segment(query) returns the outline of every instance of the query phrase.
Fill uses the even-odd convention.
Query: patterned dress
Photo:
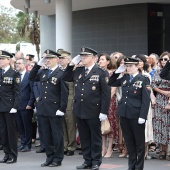
[[[116,97],[115,95],[111,98],[110,103],[109,110],[108,119],[110,123],[111,129],[110,133],[108,135],[109,138],[113,138],[114,140],[114,141],[118,142],[119,132],[119,120],[117,114],[117,106]],[[114,73],[112,72],[108,74],[110,75],[108,76],[110,76]]]
[[[168,102],[168,97],[160,93],[157,93],[156,98],[156,105],[154,109],[153,127],[154,136],[154,140],[157,144],[161,144],[166,145],[166,144],[170,145],[170,113],[169,109],[168,111],[164,109]],[[154,88],[158,88],[165,91],[170,91],[170,81],[166,80],[160,78],[159,73],[160,75],[160,70],[156,70],[154,77],[152,81],[152,87]]]
[[[148,142],[153,141],[153,130],[152,117],[153,113],[152,115],[152,110],[151,103],[150,105],[147,118],[145,125],[145,142]],[[150,83],[151,82],[151,78],[150,74],[144,71],[141,73],[150,79]]]

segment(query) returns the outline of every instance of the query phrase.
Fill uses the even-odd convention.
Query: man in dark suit
[[[74,155],[74,152],[76,148],[76,124],[75,117],[72,111],[73,101],[74,91],[74,87],[73,82],[69,82],[68,84],[69,90],[68,102],[67,106],[66,113],[64,116],[63,127],[64,125],[64,152],[67,156],[71,156]],[[60,61],[60,68],[64,70],[65,70],[67,66],[70,61],[70,55],[71,55],[68,51],[60,50],[60,52],[61,56],[59,57]]]
[[[98,170],[100,165],[102,161],[102,157],[101,152],[102,148],[101,125],[101,121],[106,119],[107,117],[109,104],[111,95],[109,86],[107,84],[108,80],[108,76],[109,76],[107,71],[100,68],[95,64],[95,60],[97,53],[96,51],[92,49],[84,46],[81,50],[80,56],[76,56],[68,66],[65,71],[63,75],[63,80],[71,82],[72,80],[74,83],[75,93],[74,98],[73,109],[73,113],[75,114],[79,132],[83,155],[85,161],[81,166],[77,166],[77,169],[85,169],[92,168],[92,170]],[[80,58],[83,65],[83,67],[78,67],[74,70],[74,64],[79,64]]]
[[[16,70],[20,73],[21,81],[20,79],[20,84],[21,96],[19,104],[19,110],[18,108],[16,117],[18,129],[21,140],[21,144],[18,148],[18,151],[27,152],[31,150],[32,140],[32,121],[33,111],[35,99],[33,92],[33,82],[28,79],[29,75],[29,73],[30,72],[26,71],[26,60],[23,58],[19,58],[21,59],[17,59],[15,65]]]
[[[34,66],[30,73],[29,79],[33,81],[40,81],[40,95],[38,103],[39,107],[39,114],[41,115],[42,127],[42,131],[44,136],[45,142],[45,149],[47,157],[46,162],[40,165],[43,166],[49,166],[51,167],[60,166],[64,156],[64,152],[63,129],[63,118],[64,114],[66,111],[68,96],[68,86],[61,78],[64,72],[58,67],[59,58],[57,58],[61,55],[51,50],[46,50],[46,56],[39,61],[38,63],[39,64]],[[45,61],[49,69],[42,69],[40,72],[39,70],[44,63]]]
[[[121,86],[122,88],[122,97],[118,104],[118,109],[117,113],[120,118],[120,123],[125,141],[128,150],[129,158],[129,170],[143,170],[144,166],[145,146],[145,121],[147,118],[147,116],[150,104],[150,82],[148,77],[146,77],[139,73],[138,68],[139,59],[131,58],[130,57],[124,59],[125,63],[125,66],[120,66],[113,74],[110,78],[108,84],[111,86],[117,87]],[[126,69],[126,74],[122,75],[124,76],[118,79],[119,73],[123,73]]]
[[[17,149],[17,131],[15,122],[15,118],[19,103],[20,97],[20,88],[19,84],[20,82],[20,78],[19,74],[10,67],[10,60],[13,56],[9,53],[5,51],[0,51],[0,134],[4,152],[5,152],[5,156],[1,161],[0,159],[0,163],[7,163],[7,164],[11,163],[15,163],[17,160],[17,154],[18,156]]]

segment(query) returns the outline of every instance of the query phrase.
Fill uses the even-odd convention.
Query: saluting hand
[[[82,56],[78,55],[74,57],[71,62],[70,65],[76,65],[81,61],[81,57]]]
[[[40,59],[38,63],[39,66],[43,66],[45,62],[45,57],[44,57]]]

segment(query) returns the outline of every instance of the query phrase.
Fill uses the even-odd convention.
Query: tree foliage
[[[15,30],[16,26],[16,22],[17,24],[15,16],[13,13],[13,9],[11,8],[7,8],[3,6],[0,6],[0,43],[15,43],[17,39],[16,35],[17,33],[16,28]]]
[[[35,44],[38,56],[39,59],[39,54],[40,48],[39,50],[40,40],[40,36],[39,21],[39,17],[36,18],[33,13],[27,14],[26,14],[21,11],[19,11],[16,15],[13,8],[7,8],[3,6],[0,6],[0,43],[16,43],[21,42],[23,41],[32,43],[33,45]]]

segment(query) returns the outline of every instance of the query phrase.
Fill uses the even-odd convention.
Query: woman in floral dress
[[[158,145],[159,143],[161,147],[159,148],[161,149],[159,157],[161,159],[165,159],[167,154],[167,159],[169,159],[170,155],[169,151],[170,147],[170,110],[165,109],[166,105],[169,103],[170,99],[170,81],[162,79],[159,75],[161,70],[156,70],[152,83],[152,86],[153,90],[157,92],[156,99],[156,104],[154,110],[153,126],[154,140]],[[168,60],[170,59],[170,53],[166,52],[164,52],[160,57],[159,63],[160,61],[160,66],[163,68]]]
[[[117,107],[115,95],[116,88],[114,87],[112,87],[111,90],[111,99],[109,109],[108,119],[110,123],[111,129],[111,131],[106,135],[102,135],[102,157],[108,158],[111,157],[113,152],[112,149],[113,140],[118,140],[119,125],[118,121],[118,117],[116,113],[117,111]],[[111,76],[115,70],[116,68],[116,63],[115,59],[111,59],[107,54],[102,54],[99,59],[99,63],[98,63],[100,67],[104,68],[109,72],[109,76]],[[106,142],[108,138],[108,147],[106,150]]]

